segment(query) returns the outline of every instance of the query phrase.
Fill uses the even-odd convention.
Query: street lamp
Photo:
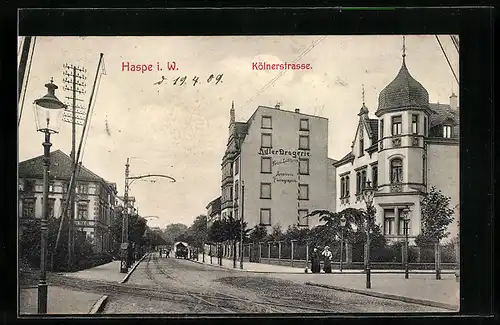
[[[51,148],[50,135],[58,133],[60,122],[60,116],[66,105],[61,102],[55,95],[55,90],[59,88],[53,82],[52,78],[50,82],[44,85],[48,90],[47,94],[43,97],[34,101],[34,107],[36,119],[36,123],[37,131],[44,133],[45,137],[43,144],[44,149],[43,164],[43,200],[41,224],[41,248],[40,271],[40,277],[38,285],[38,314],[47,314],[48,286],[46,280],[46,273],[48,233],[48,229],[47,225],[49,216],[48,196],[49,186],[50,146]]]
[[[405,242],[405,279],[409,279],[409,241],[408,236],[409,228],[408,226],[410,218],[410,214],[411,210],[407,205],[403,210],[404,222]]]
[[[366,204],[367,218],[367,235],[366,248],[367,252],[366,254],[367,258],[366,265],[366,288],[369,289],[371,288],[371,281],[370,258],[370,232],[372,224],[371,215],[372,204],[375,192],[374,188],[371,188],[370,181],[366,181],[366,184],[363,190],[363,198]]]
[[[341,229],[342,229],[341,235],[340,252],[340,272],[344,271],[343,270],[343,249],[344,235],[344,231],[346,224],[346,220],[345,216],[342,216],[340,220]]]

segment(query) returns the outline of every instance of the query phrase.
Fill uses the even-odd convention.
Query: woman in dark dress
[[[315,247],[311,256],[311,269],[312,273],[320,273],[320,255],[318,249]]]
[[[323,269],[325,273],[332,273],[331,261],[333,256],[332,257],[332,253],[329,249],[329,246],[325,246],[324,250],[322,253],[322,254],[324,258],[324,265]]]

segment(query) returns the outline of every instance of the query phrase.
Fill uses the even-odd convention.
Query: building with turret
[[[376,220],[388,239],[399,240],[404,236],[404,222],[401,211],[406,207],[410,207],[409,235],[411,240],[421,232],[421,200],[433,185],[445,195],[451,198],[450,207],[455,210],[455,222],[449,228],[452,237],[457,235],[459,215],[459,110],[457,96],[451,93],[449,104],[430,103],[428,91],[411,76],[406,64],[406,55],[403,51],[402,65],[394,80],[380,92],[375,117],[370,117],[364,99],[358,114],[359,120],[351,147],[351,151],[335,164],[336,170],[337,212],[349,207],[356,208],[366,208],[361,193],[368,179],[376,189],[373,205],[376,209]]]

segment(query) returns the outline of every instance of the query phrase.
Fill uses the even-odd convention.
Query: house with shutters
[[[75,207],[74,205],[76,236],[85,236],[92,242],[95,252],[107,252],[112,250],[112,237],[110,231],[112,220],[115,216],[115,206],[117,190],[116,184],[107,181],[80,164],[77,170]],[[22,232],[26,219],[41,218],[42,214],[43,194],[43,155],[18,163],[18,205],[19,226]],[[50,152],[49,185],[49,218],[61,218],[62,210],[67,199],[69,185],[71,178],[71,168],[72,162],[71,158],[60,150]]]
[[[379,93],[378,106],[372,118],[364,99],[358,114],[359,120],[351,146],[351,151],[334,164],[336,168],[336,207],[338,212],[347,208],[365,208],[362,192],[368,180],[376,189],[373,203],[376,209],[376,220],[388,240],[400,240],[404,238],[404,221],[401,211],[408,206],[411,211],[408,225],[410,242],[421,232],[421,200],[433,185],[451,199],[450,208],[455,209],[455,222],[449,226],[450,238],[457,236],[459,215],[459,111],[457,95],[451,93],[449,104],[430,103],[428,91],[416,80],[412,77],[406,64],[405,53],[403,53],[402,65],[395,79]]]

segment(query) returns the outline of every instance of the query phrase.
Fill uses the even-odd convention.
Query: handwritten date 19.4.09
[[[212,74],[206,79],[206,83],[210,84],[211,83],[216,85],[217,84],[222,83],[222,80],[223,74],[220,74],[216,75]],[[189,82],[187,75],[182,77],[177,77],[172,79],[172,84],[175,86],[181,86]],[[199,83],[203,83],[203,79],[202,81],[198,76],[194,76],[191,82],[193,86],[194,86]],[[167,81],[167,78],[163,75],[161,80],[154,83],[154,85],[159,85]]]

